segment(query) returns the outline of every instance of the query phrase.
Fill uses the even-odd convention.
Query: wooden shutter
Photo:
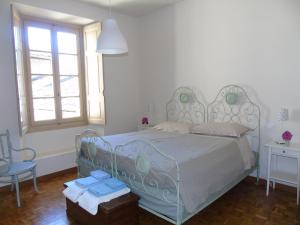
[[[24,135],[28,130],[29,125],[28,116],[26,88],[26,76],[24,66],[24,51],[22,39],[22,21],[19,14],[16,9],[12,6],[11,5],[12,19],[12,25],[14,41],[14,58],[15,64],[16,84],[17,88],[18,106],[18,110],[20,135]]]
[[[85,62],[85,73],[87,104],[87,114],[88,120],[90,124],[105,124],[105,105],[104,90],[103,67],[102,54],[98,54],[96,51],[97,42],[97,38],[101,31],[101,23],[95,23],[85,26],[83,30],[84,34],[84,40]]]

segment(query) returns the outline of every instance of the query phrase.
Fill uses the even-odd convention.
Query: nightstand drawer
[[[299,152],[291,150],[281,149],[277,148],[273,148],[272,150],[272,154],[285,156],[288,157],[298,158],[299,156]]]

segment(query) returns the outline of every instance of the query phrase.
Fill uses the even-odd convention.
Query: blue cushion
[[[8,174],[9,176],[17,174],[21,174],[32,169],[36,166],[36,163],[31,161],[23,161],[25,162],[20,162],[12,163],[10,166],[10,170],[9,168]]]

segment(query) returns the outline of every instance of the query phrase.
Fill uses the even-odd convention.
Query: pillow
[[[218,136],[241,137],[242,136],[251,129],[250,128],[245,126],[238,123],[214,122],[209,122],[207,123],[199,124],[194,126],[191,130],[191,133],[211,135]]]
[[[190,133],[190,130],[192,126],[192,124],[181,122],[179,122],[165,121],[153,127],[153,129],[162,130],[162,131],[171,132],[177,132],[182,134],[186,134]]]

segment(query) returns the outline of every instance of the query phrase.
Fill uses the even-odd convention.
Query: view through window
[[[31,105],[31,114],[33,122],[54,121],[61,122],[73,119],[77,119],[82,117],[82,101],[81,87],[79,46],[78,42],[79,36],[77,30],[73,30],[57,26],[26,22],[25,29],[27,39],[28,61],[30,74],[29,85]]]

